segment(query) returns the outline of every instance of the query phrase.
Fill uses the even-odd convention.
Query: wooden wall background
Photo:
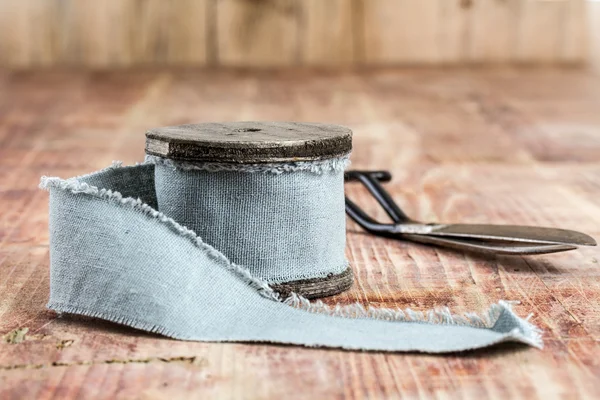
[[[596,71],[600,71],[600,1],[597,0],[589,2],[587,7],[588,21],[588,26],[592,27],[588,40],[590,43],[588,55],[590,63]]]
[[[61,65],[108,67],[156,64],[183,65],[269,66],[371,64],[434,64],[515,62],[538,63],[578,63],[588,58],[587,0],[124,0],[0,0],[0,65],[14,67],[31,67]]]

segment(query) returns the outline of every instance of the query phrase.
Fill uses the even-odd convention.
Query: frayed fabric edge
[[[189,340],[192,338],[182,336],[175,332],[163,326],[139,320],[139,319],[126,318],[114,315],[71,306],[63,304],[53,303],[48,303],[46,307],[60,314],[70,314],[101,319],[128,326],[137,329],[162,335],[170,338],[184,340]]]
[[[323,314],[335,317],[362,319],[373,319],[393,322],[418,323],[437,325],[450,325],[492,330],[504,312],[510,314],[517,322],[517,326],[507,334],[509,337],[541,349],[543,345],[541,330],[531,323],[527,319],[523,319],[517,316],[512,309],[512,304],[519,303],[502,300],[488,308],[487,312],[480,314],[476,313],[452,314],[448,307],[444,307],[426,311],[414,311],[409,308],[405,309],[373,308],[364,306],[358,303],[330,306],[319,300],[312,302],[292,292],[283,302],[289,306],[309,312]]]
[[[169,338],[180,340],[197,341],[202,339],[187,335],[182,335],[178,332],[169,329],[162,325],[152,323],[135,318],[129,318],[109,313],[94,311],[84,308],[67,305],[59,303],[48,303],[47,307],[57,313],[59,317],[66,314],[102,319],[141,330],[162,335]],[[525,333],[516,328],[509,332],[504,333],[494,342],[489,343],[489,345],[497,344],[510,341],[515,341],[530,345],[539,349],[543,349],[543,345],[539,331],[535,326],[529,324],[534,331],[531,333]],[[386,350],[369,350],[358,347],[350,346],[339,346],[343,350],[373,351],[377,352]],[[236,342],[239,340],[231,339],[218,339],[210,338],[209,342]],[[448,353],[443,350],[437,351],[425,351],[416,349],[411,352],[424,353]],[[256,343],[263,343],[288,344],[293,345],[299,343],[287,342],[273,342],[265,340]],[[326,346],[315,344],[305,344],[304,346],[310,348],[320,348]],[[491,309],[495,307],[504,306],[502,301],[497,304],[492,305]],[[405,321],[405,323],[425,323],[417,321]],[[469,347],[459,351],[460,352],[470,351]],[[508,311],[513,315],[509,307]],[[519,321],[526,322],[521,320],[515,316]]]
[[[177,161],[164,158],[158,156],[146,155],[144,164],[152,164],[187,171],[193,170],[211,172],[235,172],[280,174],[284,173],[304,171],[320,175],[329,172],[342,172],[350,165],[349,155],[325,160],[289,162],[285,163],[247,164],[219,163],[198,162],[194,163],[183,161]]]
[[[245,267],[232,263],[228,258],[213,247],[204,242],[195,232],[179,224],[171,218],[153,208],[138,198],[124,197],[121,193],[107,189],[100,189],[77,179],[113,169],[134,167],[142,164],[131,166],[124,166],[119,162],[114,162],[111,166],[91,174],[65,180],[57,177],[41,177],[40,188],[46,190],[53,188],[72,192],[74,194],[84,194],[108,200],[122,206],[131,208],[157,220],[176,233],[186,238],[213,257],[225,263],[231,271],[256,290],[264,297],[307,312],[323,314],[334,317],[360,319],[373,319],[394,322],[417,323],[436,325],[452,325],[491,330],[503,313],[508,313],[517,321],[517,326],[505,335],[504,341],[515,340],[542,349],[543,345],[540,328],[517,316],[512,310],[511,304],[515,302],[504,301],[491,305],[485,314],[467,313],[460,315],[452,314],[447,307],[425,311],[365,307],[359,303],[330,306],[319,300],[313,302],[292,292],[285,300],[263,280],[254,276]],[[78,314],[104,319],[175,338],[186,339],[163,327],[136,321],[127,321],[100,313],[91,313],[84,310],[72,309],[68,306],[49,305],[50,308],[58,312]]]

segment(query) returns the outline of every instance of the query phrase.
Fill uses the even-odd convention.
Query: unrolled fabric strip
[[[442,353],[476,349],[508,341],[520,342],[538,347],[542,345],[538,329],[512,312],[508,302],[494,304],[482,315],[454,316],[447,309],[425,312],[364,308],[360,304],[330,307],[319,301],[311,302],[295,294],[283,298],[269,286],[282,281],[343,271],[347,266],[343,256],[345,221],[343,211],[343,171],[346,159],[342,157],[329,160],[271,165],[235,167],[225,164],[186,165],[150,156],[144,163],[125,167],[118,164],[88,175],[67,179],[43,177],[40,186],[50,191],[50,253],[51,263],[49,308],[59,312],[92,316],[178,339],[220,342],[263,342],[363,350]],[[266,250],[278,248],[274,255]]]

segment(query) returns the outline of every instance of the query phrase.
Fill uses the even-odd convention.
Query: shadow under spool
[[[287,122],[230,122],[228,123],[209,123],[184,125],[152,129],[146,133],[146,154],[177,162],[204,164],[209,163],[243,165],[272,164],[283,164],[301,161],[319,161],[342,157],[350,153],[352,146],[352,132],[347,128],[335,125]],[[334,295],[349,289],[353,282],[353,271],[349,268],[341,273],[332,273],[327,276],[280,282],[270,285],[284,295],[294,292],[310,299]]]

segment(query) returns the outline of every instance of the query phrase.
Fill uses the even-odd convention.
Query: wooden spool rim
[[[173,160],[226,163],[273,163],[330,159],[348,154],[352,148],[352,133],[350,129],[337,125],[313,123],[243,121],[239,122],[191,124],[150,129],[146,134],[146,153]]]
[[[351,268],[349,268],[339,274],[331,274],[324,278],[316,278],[300,280],[269,285],[276,291],[285,299],[291,292],[293,292],[308,299],[320,298],[335,295],[341,293],[351,288],[354,278]]]

